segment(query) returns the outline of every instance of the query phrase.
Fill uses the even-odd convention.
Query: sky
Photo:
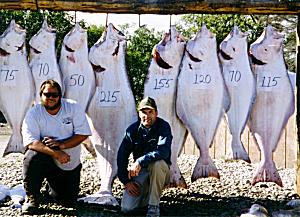
[[[181,15],[161,15],[147,14],[144,14],[140,15],[140,25],[147,25],[148,28],[153,28],[157,31],[168,31],[170,26],[170,17],[171,19],[171,25],[173,25],[177,22],[179,21]],[[139,27],[139,15],[137,14],[110,14],[109,12],[108,17],[108,23],[112,23],[116,28],[119,25],[128,23],[130,26],[129,32],[133,31],[132,32]],[[107,14],[105,13],[94,13],[76,12],[76,21],[85,20],[88,24],[105,25],[106,21]]]

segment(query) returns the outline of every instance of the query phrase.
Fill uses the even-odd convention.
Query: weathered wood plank
[[[251,14],[296,14],[300,13],[300,0],[247,0],[204,0],[200,1],[192,0],[132,0],[55,0],[1,0],[0,7],[2,9],[27,9],[36,10],[37,8],[42,9],[53,10],[76,11],[80,11],[104,13],[123,13],[146,14],[174,14],[197,13],[228,13]]]
[[[296,103],[297,107],[296,112],[297,133],[297,154],[296,173],[296,178],[295,189],[296,193],[300,194],[300,146],[299,148],[300,137],[299,124],[300,116],[299,118],[300,113],[298,113],[298,108],[300,108],[300,75],[299,77],[300,69],[300,45],[299,41],[300,33],[300,19],[299,21],[300,16],[298,15],[297,35],[297,67],[296,65],[297,70],[296,70],[298,75],[296,78],[296,96],[297,100]]]

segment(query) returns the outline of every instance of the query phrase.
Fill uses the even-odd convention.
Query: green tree
[[[250,34],[248,38],[249,43],[254,42],[258,36],[263,32],[264,24],[256,23],[252,16],[248,15],[230,14],[216,14],[218,15],[204,14],[200,15],[196,14],[187,14],[189,15],[184,15],[180,21],[177,25],[177,27],[182,33],[186,38],[190,38],[198,32],[203,24],[204,24],[209,28],[211,32],[215,34],[218,45],[225,39],[232,29],[235,24],[240,28],[240,30],[245,32],[250,30]]]
[[[216,36],[217,43],[220,44],[226,37],[235,24],[244,32],[249,31],[248,42],[249,46],[260,36],[264,29],[267,24],[270,24],[278,30],[284,32],[286,36],[284,42],[284,51],[285,59],[288,65],[289,70],[293,71],[295,70],[296,42],[296,34],[297,16],[277,15],[250,15],[228,14],[218,14],[214,15],[206,14],[201,15],[195,14],[189,14],[183,16],[179,23],[177,24],[177,28],[180,29],[183,34],[186,38],[190,38],[197,33],[203,24],[206,24],[210,31],[214,33]]]
[[[89,48],[93,46],[99,39],[105,30],[105,27],[104,26],[100,26],[92,25],[87,27],[88,41],[88,46]]]
[[[151,53],[154,46],[156,44],[160,41],[159,33],[155,33],[153,29],[149,29],[143,26],[135,31],[128,44],[126,56],[126,60],[127,70],[129,77],[130,82],[136,101],[140,101],[143,96],[144,86],[144,82],[147,74],[151,59]]]

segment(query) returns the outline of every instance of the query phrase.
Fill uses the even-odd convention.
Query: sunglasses
[[[55,98],[59,97],[59,93],[43,93],[45,92],[42,93],[45,97],[50,98],[50,97]]]

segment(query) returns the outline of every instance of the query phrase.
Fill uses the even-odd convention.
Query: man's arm
[[[43,143],[47,146],[51,148],[55,148],[56,147],[61,150],[66,149],[72,148],[77,146],[83,142],[88,136],[86,135],[76,135],[76,134],[70,138],[67,139],[62,141],[57,141],[53,139],[49,138],[44,138]]]
[[[126,185],[130,180],[128,176],[128,169],[127,171],[128,163],[128,159],[130,154],[132,150],[132,141],[131,141],[129,133],[126,131],[125,137],[123,139],[118,151],[117,158],[118,173],[118,177],[123,184]]]
[[[35,151],[46,154],[58,160],[61,164],[68,163],[70,160],[70,156],[64,152],[60,150],[55,150],[42,143],[41,141],[37,140],[36,140],[31,143],[27,145],[28,148]]]

